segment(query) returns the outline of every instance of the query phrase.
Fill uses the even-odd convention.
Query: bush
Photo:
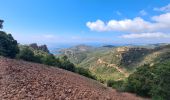
[[[107,86],[110,87],[111,87],[120,91],[124,91],[125,85],[125,84],[124,80],[117,80],[119,81],[112,80],[108,80],[107,82]]]
[[[63,69],[68,70],[74,72],[75,72],[76,68],[75,70],[75,65],[69,61],[67,56],[64,56],[60,58],[60,66],[59,67]]]
[[[50,55],[47,55],[43,57],[42,58],[42,63],[48,65],[52,66],[56,66],[56,59],[52,54],[48,54]]]
[[[30,49],[28,48],[30,47],[26,47],[21,50],[20,51],[18,55],[17,54],[17,58],[22,59],[26,61],[36,62],[40,62],[40,57],[36,56],[34,56],[34,54],[32,50]]]
[[[96,79],[97,78],[93,75],[92,74],[89,70],[81,67],[77,67],[76,70],[77,73],[84,76],[92,79]]]
[[[115,81],[113,80],[108,80],[107,82],[107,86],[109,87],[113,87],[111,86],[113,85]]]
[[[14,58],[15,58],[16,55],[19,51],[18,45],[16,39],[15,41],[11,34],[6,34],[5,32],[1,31],[0,32],[0,55],[7,57]]]

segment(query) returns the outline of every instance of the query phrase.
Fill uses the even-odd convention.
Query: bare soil
[[[143,98],[141,98],[129,93],[121,93],[116,91],[101,84],[96,81],[87,78],[74,73],[57,68],[40,64],[38,64],[17,60],[9,59],[1,57],[0,58],[0,100],[143,100]]]

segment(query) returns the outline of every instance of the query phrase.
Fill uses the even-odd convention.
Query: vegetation
[[[77,67],[76,68],[74,64],[69,61],[68,57],[64,55],[64,56],[57,58],[52,54],[49,53],[42,50],[37,49],[33,48],[31,47],[33,46],[20,45],[19,48],[20,46],[20,51],[18,55],[17,56],[18,59],[23,59],[21,60],[29,61],[33,62],[40,63],[52,66],[54,66],[70,71],[75,72],[79,74],[90,78],[95,79],[95,76],[91,74],[91,72],[87,69]],[[47,49],[46,51],[48,51]]]
[[[112,80],[108,80],[107,82],[107,86],[114,88],[120,91],[125,91],[135,93],[141,96],[147,97],[151,97],[154,100],[169,100],[170,94],[170,61],[168,60],[154,65],[153,66],[146,64],[136,69],[136,71],[130,75],[127,79],[128,80],[117,80],[119,81]]]
[[[15,41],[11,34],[8,34],[2,31],[0,31],[0,55],[3,56],[13,58],[15,58],[16,55],[19,51],[18,45],[16,39]]]
[[[104,47],[96,48],[92,50],[84,51],[79,52],[76,48],[75,52],[74,49],[68,49],[66,50],[70,52],[65,52],[65,53],[71,61],[75,62],[77,66],[80,66],[77,68],[84,68],[89,69],[89,70],[92,74],[96,76],[96,80],[97,80],[102,83],[107,83],[107,86],[114,88],[120,91],[126,91],[135,93],[141,96],[151,97],[155,100],[168,100],[168,99],[170,92],[170,83],[170,54],[169,49],[170,51],[170,45],[158,45],[160,44],[150,47],[145,46],[141,47],[119,47],[119,49],[115,47],[113,48],[106,48]],[[127,73],[131,75],[129,77],[125,77],[125,75],[113,67],[116,66],[124,70]]]
[[[4,21],[0,19],[0,29],[4,28],[3,27],[3,23]]]
[[[75,68],[74,64],[69,61],[67,57],[68,56],[64,56],[59,59],[60,62],[59,67],[70,71],[75,72],[76,69]]]
[[[126,85],[126,84],[125,80],[117,80],[119,81],[112,80],[108,80],[107,82],[107,86],[110,87],[111,87],[120,91],[125,91]]]
[[[96,80],[96,76],[95,75],[91,75],[93,74],[87,69],[81,67],[77,67],[76,70],[76,72],[80,74],[81,75],[85,76],[89,78],[94,79]]]
[[[139,67],[136,72],[135,72],[128,77],[128,82],[127,89],[128,91],[136,93],[142,96],[150,96],[150,91],[152,86],[153,80],[153,74],[151,70],[151,67],[149,65],[146,65]]]
[[[35,49],[29,46],[20,45],[20,51],[18,55],[17,56],[18,59],[21,59],[27,61],[35,62],[44,64],[52,66],[56,66],[67,70],[75,72],[73,71],[75,71],[75,67],[73,63],[72,65],[71,61],[70,63],[66,56],[65,57],[61,57],[60,59],[55,57],[54,55],[44,51]]]
[[[28,48],[30,47],[25,47],[24,49],[20,50],[19,54],[17,56],[18,59],[22,59],[26,61],[39,62],[40,63],[41,62],[39,57],[37,57],[35,56],[33,51]]]
[[[141,67],[137,69],[137,71],[133,73],[133,74],[129,76],[128,81],[127,87],[127,91],[137,93],[139,95],[143,96],[147,96],[151,97],[155,100],[168,100],[168,99],[170,95],[170,65],[170,61],[165,61],[167,62],[160,63],[153,66],[147,65],[141,66]]]

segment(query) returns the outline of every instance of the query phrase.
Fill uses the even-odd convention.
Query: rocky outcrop
[[[118,59],[120,59],[120,63],[119,61],[120,65],[126,66],[130,66],[128,65],[132,64],[136,62],[139,62],[144,56],[153,51],[152,50],[152,49],[143,48],[139,47],[120,47],[118,48],[117,48],[115,53],[116,53],[117,60]]]
[[[39,50],[41,50],[45,52],[49,53],[49,51],[46,45],[41,45],[40,47],[39,45]]]
[[[40,48],[38,47],[37,43],[31,43],[33,44],[28,45],[34,49],[36,49],[36,50]]]
[[[46,45],[41,45],[39,46],[35,43],[31,43],[33,44],[28,45],[34,49],[39,50],[41,50],[45,52],[49,53],[49,51]]]

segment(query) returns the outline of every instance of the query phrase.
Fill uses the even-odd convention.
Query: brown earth
[[[115,90],[108,88],[101,84],[95,81],[68,71],[63,70],[58,68],[50,67],[45,65],[32,63],[4,58],[0,57],[0,100],[53,100],[143,100],[143,99],[132,94],[126,93],[122,93],[118,92]]]

